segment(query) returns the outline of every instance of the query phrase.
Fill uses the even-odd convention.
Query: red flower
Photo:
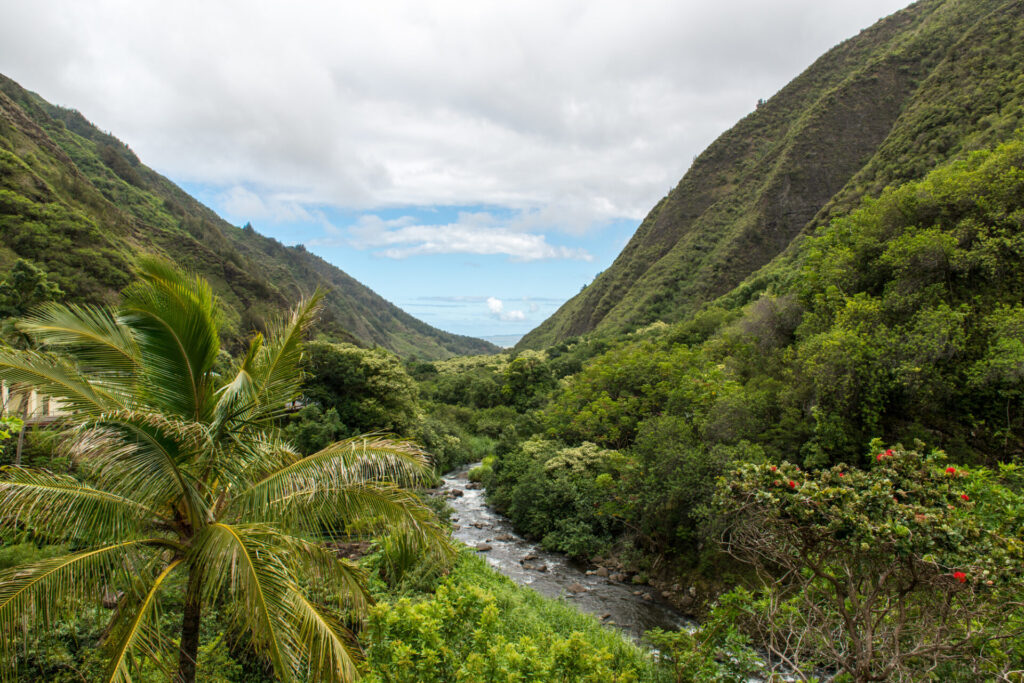
[[[844,475],[844,473],[843,472],[839,472],[838,475],[839,477],[843,477]]]
[[[969,501],[970,499],[968,495],[964,493],[965,494],[961,494],[961,498],[966,501]]]
[[[876,460],[880,462],[883,458],[884,456],[885,458],[884,453],[880,453],[876,456]]]
[[[955,475],[956,473],[956,468],[951,466],[945,469],[945,472],[950,475]]]
[[[789,483],[789,485],[790,487],[795,489],[797,485],[795,481],[790,480]]]
[[[771,471],[773,472],[777,471],[777,467],[773,465],[770,468]]]
[[[776,486],[780,485],[780,481],[778,480],[774,480],[773,484]]]
[[[965,572],[957,571],[952,574],[954,578],[961,583],[965,583],[967,578]]]
[[[885,451],[885,455],[888,457],[892,457],[893,453],[894,452],[890,449],[888,449]]]

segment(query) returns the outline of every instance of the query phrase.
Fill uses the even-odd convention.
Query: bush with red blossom
[[[886,680],[897,677],[926,653],[936,661],[966,661],[998,649],[1009,602],[1017,598],[1024,548],[1020,536],[1024,510],[1022,495],[997,483],[991,472],[947,466],[943,452],[920,453],[898,447],[869,451],[877,455],[867,470],[846,466],[801,473],[789,462],[775,467],[749,463],[722,479],[714,501],[724,548],[735,557],[756,567],[766,580],[760,599],[752,602],[747,628],[760,637],[763,649],[794,667],[834,666],[858,680]],[[776,486],[780,475],[790,486]]]

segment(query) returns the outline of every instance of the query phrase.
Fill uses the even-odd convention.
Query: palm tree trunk
[[[185,600],[179,651],[179,669],[174,683],[195,683],[201,619],[201,604],[199,579],[197,570],[193,569],[189,575],[189,580]]]

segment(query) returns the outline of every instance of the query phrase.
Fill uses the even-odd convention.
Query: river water
[[[692,623],[659,597],[656,590],[648,586],[637,586],[586,573],[586,567],[570,560],[563,554],[550,552],[518,535],[509,520],[488,506],[482,489],[469,487],[468,472],[474,464],[445,475],[439,492],[456,511],[452,518],[455,525],[454,537],[473,548],[483,543],[492,547],[487,551],[479,551],[494,568],[520,585],[528,586],[549,598],[562,598],[584,611],[598,616],[604,623],[614,625],[638,642],[645,630],[654,628],[677,629]],[[462,491],[462,495],[451,495],[454,490]]]

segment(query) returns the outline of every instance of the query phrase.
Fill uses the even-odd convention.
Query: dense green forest
[[[1024,502],[1020,466],[1024,437],[1024,270],[1024,137],[945,165],[917,181],[886,190],[823,228],[758,274],[758,282],[741,286],[680,323],[655,323],[627,335],[573,338],[545,350],[413,366],[435,415],[446,415],[494,451],[473,475],[486,484],[490,500],[522,531],[552,549],[603,565],[618,565],[637,581],[665,587],[698,586],[703,605],[684,600],[691,612],[713,617],[723,591],[741,585],[726,602],[761,646],[810,674],[818,667],[839,667],[857,681],[909,677],[941,661],[939,680],[995,679],[1023,664],[1010,645],[1024,614],[1004,606],[1017,604],[1024,535]],[[843,591],[880,601],[858,616],[826,598],[842,575]],[[919,631],[900,634],[882,612],[916,615]],[[939,627],[954,612],[973,627]],[[950,647],[923,655],[929,637]],[[937,588],[950,596],[949,603],[930,603]]]

